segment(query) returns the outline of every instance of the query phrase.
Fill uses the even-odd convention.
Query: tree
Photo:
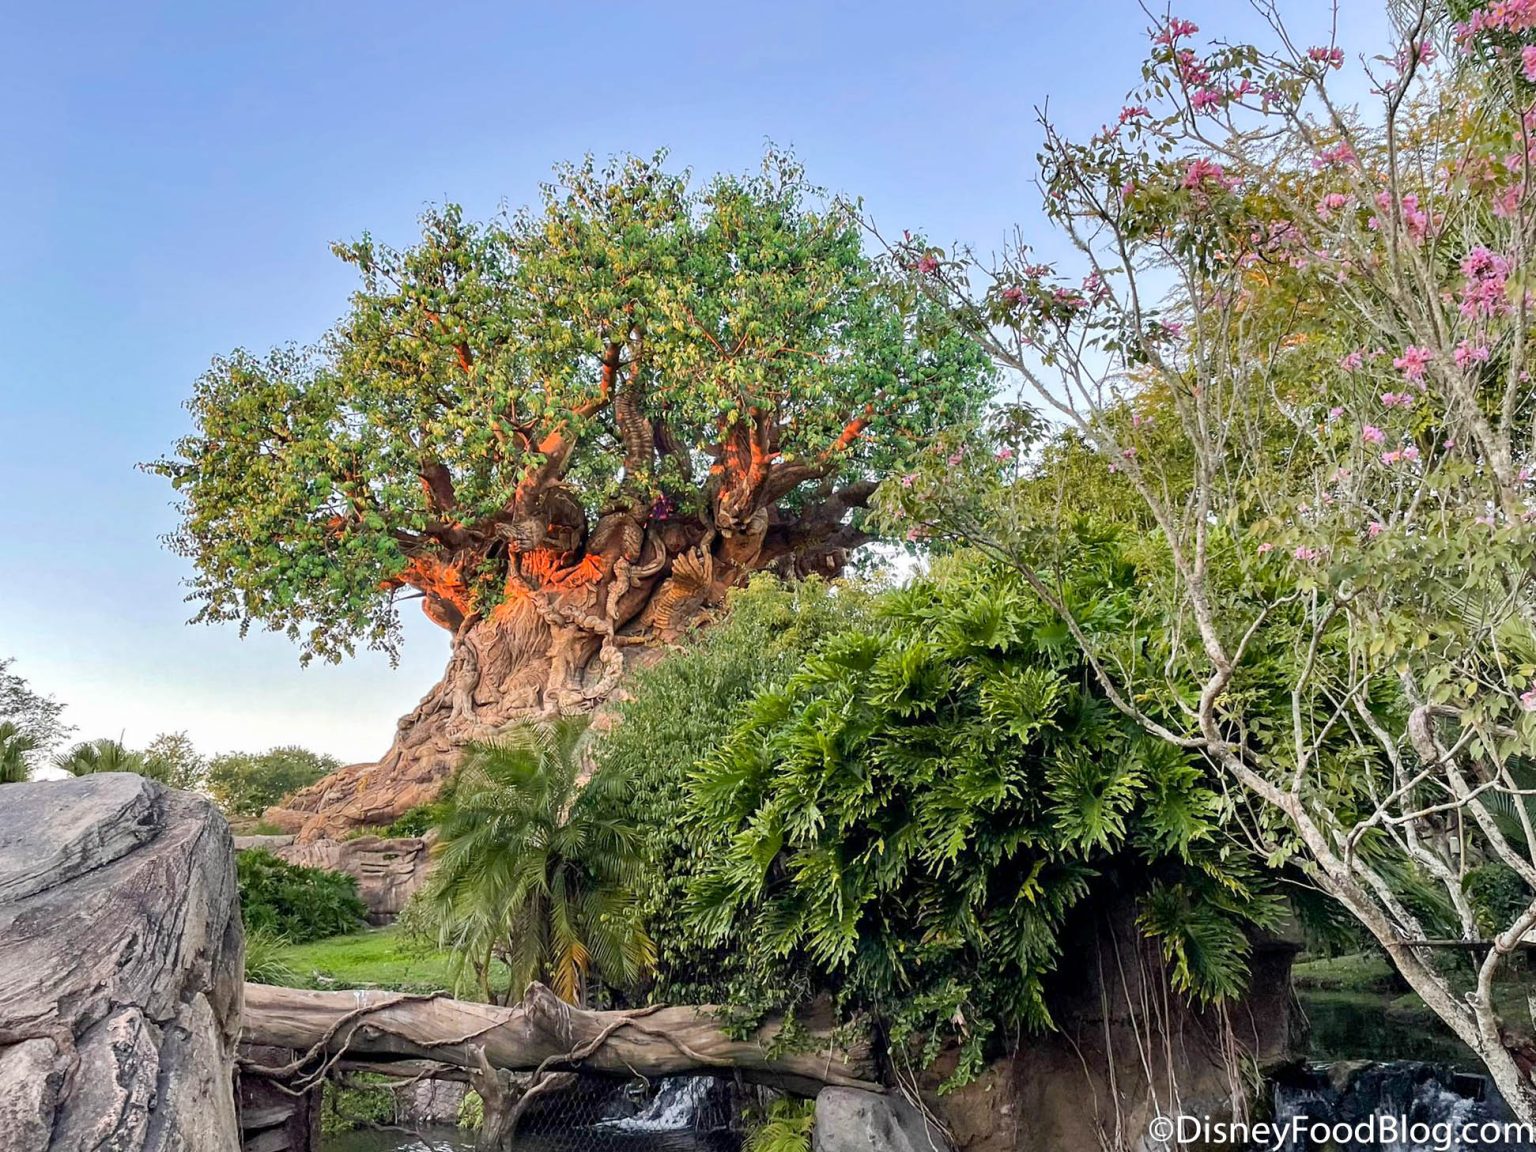
[[[170,732],[157,735],[146,748],[143,754],[146,760],[156,765],[156,778],[171,787],[184,790],[199,790],[205,782],[207,773],[207,761],[197,750],[185,732]]]
[[[36,737],[20,729],[12,720],[0,721],[0,784],[23,782],[31,776],[27,757],[39,746]]]
[[[435,868],[417,900],[416,923],[456,956],[462,974],[472,973],[485,1000],[510,1004],[536,979],[569,1003],[585,1002],[589,972],[617,987],[633,986],[654,960],[654,947],[641,925],[631,883],[638,856],[636,830],[612,814],[611,804],[624,785],[618,772],[598,772],[583,784],[581,746],[587,718],[567,717],[545,724],[522,723],[494,742],[470,744],[439,829]],[[507,965],[507,985],[498,992],[491,984],[493,960]]]
[[[698,187],[657,158],[561,166],[538,207],[472,224],[453,205],[426,214],[419,245],[399,251],[367,237],[334,248],[362,277],[350,311],[317,349],[223,356],[199,381],[189,404],[196,430],[151,469],[169,478],[181,496],[182,523],[170,543],[194,563],[198,619],[283,629],[311,656],[340,659],[361,643],[392,651],[401,601],[412,598],[454,638],[447,675],[403,723],[385,760],[295,802],[334,821],[385,824],[399,815],[403,786],[447,779],[457,746],[521,717],[581,711],[604,699],[645,647],[674,640],[755,570],[833,575],[871,534],[861,513],[878,480],[936,429],[970,421],[990,392],[990,368],[969,338],[938,324],[880,260],[865,255],[855,208],[812,187],[793,158],[771,151],[758,174],[718,176]]]
[[[228,753],[215,756],[208,762],[205,777],[209,792],[226,815],[233,817],[254,817],[295,791],[308,786],[340,767],[340,762],[333,757],[292,745],[275,747],[263,753]]]
[[[45,751],[69,733],[73,728],[63,724],[60,717],[64,706],[53,699],[39,694],[18,674],[10,670],[13,659],[0,659],[0,721],[8,721],[35,741],[34,750]]]
[[[1157,26],[1144,80],[1111,126],[1084,144],[1066,140],[1047,123],[1043,168],[1047,212],[1071,243],[1079,267],[1054,269],[1020,248],[990,264],[914,244],[903,249],[915,284],[948,307],[1057,423],[1044,430],[1027,414],[1001,426],[995,453],[943,448],[881,497],[889,514],[933,542],[962,540],[1010,565],[1057,614],[1115,709],[1166,745],[1203,758],[1239,797],[1233,825],[1272,861],[1295,861],[1366,928],[1425,1002],[1480,1056],[1518,1117],[1536,1121],[1536,1096],[1518,1029],[1495,1011],[1493,983],[1536,923],[1536,846],[1530,797],[1536,753],[1536,511],[1530,487],[1536,396],[1528,380],[1536,203],[1530,196],[1536,45],[1525,5],[1479,7],[1437,45],[1429,7],[1409,4],[1396,44],[1365,62],[1380,110],[1341,107],[1330,86],[1349,58],[1340,45],[1299,46],[1275,16],[1275,46],[1196,47],[1194,25],[1175,18]],[[1064,593],[1067,575],[1108,538],[1127,544],[1139,596],[1129,620],[1105,630]],[[1487,943],[1464,983],[1430,946],[1442,934]],[[1491,863],[1516,878],[1496,902],[1473,880]]]

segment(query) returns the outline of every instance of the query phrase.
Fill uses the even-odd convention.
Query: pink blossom
[[[1434,358],[1434,350],[1421,346],[1411,345],[1404,349],[1403,355],[1393,360],[1393,367],[1403,372],[1408,380],[1419,380],[1423,378],[1427,366]]]
[[[1460,293],[1459,309],[1464,318],[1471,319],[1504,315],[1509,311],[1507,281],[1511,271],[1511,263],[1507,258],[1480,245],[1468,252],[1461,262],[1461,270],[1466,279]]]
[[[1421,454],[1419,448],[1414,445],[1410,444],[1405,446],[1401,450],[1401,454],[1403,459],[1410,462],[1417,461]]]
[[[1453,450],[1456,446],[1456,442],[1454,438],[1447,438],[1443,444],[1443,448],[1448,451]]]
[[[1382,394],[1380,398],[1383,405],[1388,408],[1408,407],[1412,405],[1413,397],[1407,393],[1400,393],[1388,392]]]
[[[1227,177],[1222,166],[1206,158],[1202,157],[1190,162],[1181,185],[1186,189],[1201,189],[1208,181],[1216,184],[1223,189],[1229,191],[1236,187],[1237,181]]]
[[[1345,355],[1339,362],[1339,366],[1346,371],[1354,371],[1362,367],[1364,360],[1364,354],[1362,350],[1356,350]]]
[[[1133,120],[1151,116],[1148,108],[1142,105],[1127,105],[1122,108],[1119,114],[1118,122],[1122,125]]]
[[[1474,11],[1465,23],[1457,25],[1455,30],[1458,39],[1464,43],[1477,32],[1498,31],[1517,33],[1536,27],[1536,0],[1494,0]]]
[[[1016,285],[1005,288],[1001,293],[1001,298],[1011,305],[1017,305],[1023,302],[1024,296],[1024,292],[1022,288]]]
[[[1528,712],[1532,711],[1536,711],[1536,689],[1530,689],[1520,695],[1519,700],[1522,709]]]
[[[1005,447],[997,451],[996,458],[1001,461],[1007,461],[1012,460],[1015,454],[1013,449]]]
[[[1472,345],[1464,338],[1454,349],[1453,356],[1457,366],[1464,369],[1474,362],[1486,362],[1489,358],[1490,353],[1488,348],[1480,346]]]
[[[1298,560],[1309,562],[1315,561],[1319,558],[1320,554],[1316,549],[1303,545],[1296,548],[1293,554],[1294,558]]]
[[[1221,93],[1208,88],[1200,87],[1191,95],[1191,107],[1196,113],[1209,111],[1220,105],[1224,101]]]
[[[1133,447],[1125,449],[1121,452],[1121,456],[1126,459],[1133,459],[1136,455],[1136,449]]]
[[[917,478],[916,474],[910,473],[900,477],[900,483],[903,488],[911,488],[914,484]]]
[[[1526,45],[1522,50],[1522,67],[1526,80],[1536,84],[1536,45]]]
[[[1344,413],[1344,409],[1339,406],[1335,406],[1329,409],[1328,416],[1328,420],[1338,420]]]
[[[1379,444],[1383,442],[1385,438],[1385,434],[1382,429],[1373,425],[1367,424],[1362,429],[1361,435],[1363,443],[1372,444]]]
[[[924,254],[918,261],[916,266],[918,271],[924,275],[932,275],[938,271],[939,263],[937,257],[931,254]]]
[[[1356,161],[1356,154],[1351,146],[1346,140],[1336,145],[1322,150],[1313,160],[1313,167],[1317,169],[1344,165]]]
[[[1273,543],[1267,541],[1258,545],[1257,550],[1258,554],[1262,555],[1271,552],[1274,547]]]
[[[1378,536],[1385,530],[1385,526],[1379,521],[1373,520],[1367,524],[1367,533],[1369,537],[1374,539]]]
[[[1319,202],[1316,210],[1319,217],[1324,220],[1330,220],[1333,214],[1345,208],[1350,203],[1349,198],[1345,193],[1335,192],[1326,195]]]
[[[1474,523],[1482,526],[1493,527],[1495,522],[1491,515],[1481,515],[1473,519]]]
[[[1308,48],[1307,56],[1309,60],[1319,63],[1324,63],[1335,70],[1341,68],[1344,60],[1344,51],[1339,48],[1319,47]]]
[[[1394,449],[1382,454],[1381,459],[1382,463],[1390,466],[1399,463],[1403,458],[1402,450]]]
[[[1203,87],[1211,80],[1211,73],[1191,49],[1182,49],[1175,55],[1175,62],[1180,78],[1184,85],[1190,88]]]
[[[1175,40],[1196,34],[1199,30],[1197,25],[1190,21],[1174,17],[1154,36],[1154,42],[1169,47]]]

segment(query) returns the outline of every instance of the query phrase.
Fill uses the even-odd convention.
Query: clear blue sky
[[[296,741],[357,761],[384,750],[396,721],[436,679],[447,653],[445,636],[408,611],[406,655],[398,671],[372,653],[339,667],[301,668],[284,638],[186,625],[185,565],[157,542],[175,523],[164,481],[134,471],[187,429],[181,401],[213,353],[316,338],[342,311],[352,280],[326,246],[365,230],[404,243],[423,204],[452,198],[475,214],[530,200],[554,160],[669,146],[676,161],[702,172],[753,165],[766,139],[796,148],[819,183],[862,196],[883,226],[993,247],[1015,223],[1042,234],[1033,186],[1034,106],[1049,96],[1053,115],[1073,131],[1091,131],[1117,112],[1144,50],[1146,19],[1133,0],[772,3],[315,2],[58,2],[8,5],[0,50],[0,134],[7,172],[0,191],[0,650],[33,684],[65,701],[81,736],[125,734],[131,743],[183,728],[208,752]],[[1179,4],[1208,33],[1254,35],[1257,21],[1240,0]],[[1345,43],[1380,46],[1383,23],[1375,0],[1343,0]],[[1322,0],[1291,0],[1286,9],[1309,35],[1328,26]]]

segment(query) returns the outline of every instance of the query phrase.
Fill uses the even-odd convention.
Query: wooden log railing
[[[773,1044],[780,1028],[772,1022],[747,1039],[731,1038],[709,1006],[657,1006],[632,1010],[592,1011],[566,1004],[540,983],[531,985],[520,1005],[504,1007],[434,996],[372,991],[310,991],[247,983],[244,990],[241,1039],[248,1044],[295,1049],[305,1057],[288,1068],[252,1068],[255,1073],[276,1077],[303,1075],[313,1078],[346,1060],[379,1069],[398,1063],[404,1075],[419,1075],[423,1061],[472,1073],[494,1070],[544,1073],[576,1070],[651,1077],[722,1071],[810,1096],[828,1084],[878,1090],[868,1040],[844,1044],[834,1040],[830,1012],[797,1021],[807,1041],[786,1052]]]

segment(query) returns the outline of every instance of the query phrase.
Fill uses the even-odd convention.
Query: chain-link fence
[[[512,1147],[549,1152],[647,1152],[654,1149],[706,1152],[737,1152],[741,1144],[741,1120],[744,1110],[744,1090],[731,1079],[711,1076],[679,1076],[650,1082],[639,1077],[627,1080],[593,1074],[574,1074],[554,1089],[529,1100],[517,1121]]]

